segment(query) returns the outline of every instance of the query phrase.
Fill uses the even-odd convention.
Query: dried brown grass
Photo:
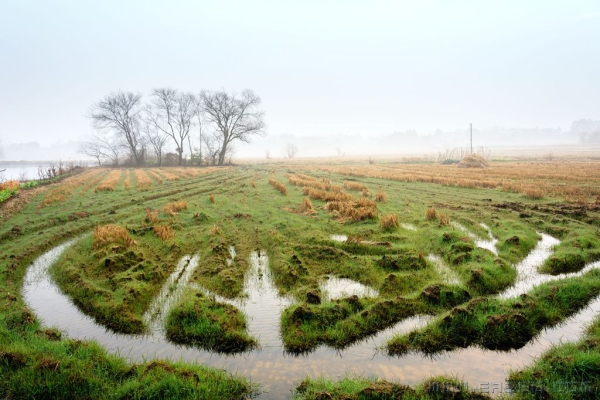
[[[269,178],[269,183],[284,195],[287,195],[287,188],[280,182],[276,180],[271,178],[270,180]]]
[[[102,180],[96,187],[94,191],[96,192],[103,191],[113,191],[120,180],[122,176],[123,171],[119,170],[112,170],[105,179]]]
[[[109,245],[117,245],[127,247],[136,245],[135,241],[129,234],[126,228],[118,225],[108,224],[109,225],[98,226],[94,229],[93,238],[93,245],[94,249],[99,249]]]
[[[214,204],[215,204],[215,199],[214,194],[210,194],[209,199],[210,202]]]
[[[150,224],[155,224],[160,221],[159,214],[157,210],[150,209],[146,209],[145,212],[146,213],[145,222],[152,223]]]
[[[8,181],[1,183],[0,184],[0,191],[5,190],[17,190],[20,188],[20,184],[18,181],[14,180],[8,180]]]
[[[305,212],[313,212],[314,210],[313,204],[312,203],[309,198],[303,198],[303,200],[301,206],[301,210]]]
[[[141,169],[135,169],[134,171],[134,175],[136,183],[136,189],[142,191],[148,190],[152,185],[152,181],[145,171]]]
[[[397,214],[391,214],[383,216],[380,220],[380,226],[384,229],[390,229],[399,227],[399,220]]]
[[[123,183],[123,187],[128,190],[131,186],[131,177],[133,172],[131,170],[127,170],[126,172],[125,170],[125,178]]]
[[[175,215],[179,212],[187,209],[187,204],[185,200],[180,200],[175,202],[169,203],[163,209],[165,213],[171,215]]]
[[[358,182],[348,181],[344,181],[342,186],[346,189],[351,190],[362,192],[366,190],[368,193],[368,188],[364,185]]]
[[[173,228],[167,225],[156,225],[152,228],[157,237],[164,241],[164,240],[173,239],[175,236],[175,232]]]
[[[92,182],[94,186],[103,176],[106,170],[100,169],[102,170],[89,170],[75,177],[68,178],[46,192],[44,198],[38,207],[43,207],[62,202],[68,197],[72,195],[76,190],[81,188],[81,189],[84,194],[86,184]]]
[[[442,226],[448,226],[450,223],[450,217],[446,214],[439,214],[438,219],[441,227]]]
[[[490,166],[489,162],[484,158],[475,154],[471,154],[466,156],[462,159],[458,165],[458,168],[489,168]]]
[[[380,189],[377,193],[375,197],[376,201],[379,202],[383,202],[383,203],[387,202],[387,196],[384,191]]]
[[[430,220],[437,219],[437,212],[435,208],[436,207],[428,207],[426,211],[425,218],[426,220]]]
[[[209,231],[209,234],[212,235],[220,235],[221,233],[221,229],[215,224],[214,224]]]
[[[182,179],[181,178],[181,176],[174,173],[172,173],[174,172],[178,172],[175,170],[172,172],[170,170],[162,169],[162,168],[158,170],[162,176],[162,178],[168,181],[173,181]]]

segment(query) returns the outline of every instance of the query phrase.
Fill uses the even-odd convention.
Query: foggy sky
[[[600,73],[600,3],[596,1],[365,1],[337,0],[293,1],[54,1],[0,0],[0,139],[3,143],[36,141],[43,144],[81,139],[92,131],[90,121],[85,117],[91,105],[116,89],[148,94],[152,88],[167,86],[197,92],[202,89],[236,91],[249,88],[261,97],[269,135],[334,135],[347,134],[378,135],[411,129],[422,132],[463,129],[471,122],[480,128],[501,126],[570,128],[571,121],[582,118],[600,119]]]

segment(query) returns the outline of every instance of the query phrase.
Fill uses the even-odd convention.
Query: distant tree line
[[[265,127],[263,112],[259,109],[260,98],[248,89],[238,95],[234,93],[230,94],[223,91],[201,91],[198,95],[188,92],[183,92],[170,88],[153,89],[148,100],[144,102],[141,95],[130,92],[113,92],[100,101],[92,105],[89,114],[94,130],[81,147],[81,152],[96,159],[99,164],[143,166],[150,164],[159,166],[164,165],[223,165],[231,163],[234,141],[249,142],[255,136],[263,136]]]
[[[573,122],[571,128],[571,132],[579,135],[579,139],[581,143],[588,144],[596,144],[600,143],[600,121],[596,121],[589,119],[581,119]]]

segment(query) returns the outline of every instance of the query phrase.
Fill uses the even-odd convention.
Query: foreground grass
[[[204,349],[224,353],[231,353],[247,351],[257,346],[257,340],[249,336],[246,330],[246,323],[245,316],[234,306],[211,299],[200,292],[188,291],[182,299],[168,314],[166,320],[166,332],[168,339],[176,343],[195,345]]]
[[[508,381],[513,391],[523,398],[534,398],[543,396],[555,399],[600,398],[600,318],[596,318],[593,324],[587,328],[583,339],[578,342],[554,346],[542,356],[534,361],[532,365],[522,370],[514,370],[509,373]]]
[[[535,287],[527,294],[506,300],[480,297],[472,300],[464,306],[456,307],[422,330],[393,338],[386,344],[389,354],[400,355],[416,350],[430,354],[476,345],[486,349],[501,350],[520,349],[544,328],[556,325],[575,313],[600,294],[600,270],[593,270],[580,277],[568,278]]]
[[[456,379],[444,377],[433,377],[413,388],[408,386],[383,380],[347,377],[338,381],[332,381],[326,378],[313,379],[307,378],[298,385],[294,393],[294,400],[313,400],[324,399],[343,400],[392,399],[414,400],[423,399],[490,399],[488,396],[468,388],[468,386]]]

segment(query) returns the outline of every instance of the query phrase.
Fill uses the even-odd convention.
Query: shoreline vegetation
[[[0,204],[4,216],[0,228],[0,370],[0,395],[9,398],[247,398],[260,391],[254,382],[203,366],[154,360],[133,364],[108,353],[96,343],[65,338],[58,331],[44,327],[23,301],[20,291],[27,266],[42,252],[83,234],[49,270],[54,280],[82,311],[111,331],[129,334],[147,333],[146,311],[172,275],[172,293],[184,281],[196,289],[185,289],[164,317],[167,337],[174,342],[222,353],[252,351],[261,341],[248,335],[246,316],[228,302],[244,297],[244,281],[250,272],[249,255],[257,249],[266,249],[273,281],[280,295],[296,299],[282,312],[280,330],[286,352],[306,354],[323,344],[340,350],[409,317],[426,314],[433,318],[425,327],[390,339],[385,348],[393,357],[416,351],[427,355],[472,346],[503,350],[519,349],[545,328],[554,326],[580,310],[600,294],[600,270],[594,269],[578,277],[561,277],[600,260],[600,183],[597,162],[492,163],[488,169],[458,169],[456,165],[326,163],[315,165],[293,161],[232,167],[87,169],[58,180],[26,198],[17,192]],[[600,328],[598,316],[578,343],[558,344],[524,369],[510,372],[507,378],[516,398],[554,397],[576,398],[551,385],[559,379],[586,382],[585,392],[598,393]],[[457,380],[436,376],[413,386],[381,380],[346,378],[336,382],[309,378],[295,384],[294,399],[338,398],[487,398]],[[497,296],[515,283],[519,275],[515,266],[535,249],[542,232],[560,241],[538,271],[556,277],[508,300]],[[375,297],[348,295],[332,299],[319,285],[327,275],[351,280],[378,291]],[[199,253],[198,264],[178,270],[180,258]],[[494,252],[477,245],[490,234],[497,242]],[[347,240],[333,240],[331,235],[344,235]]]

